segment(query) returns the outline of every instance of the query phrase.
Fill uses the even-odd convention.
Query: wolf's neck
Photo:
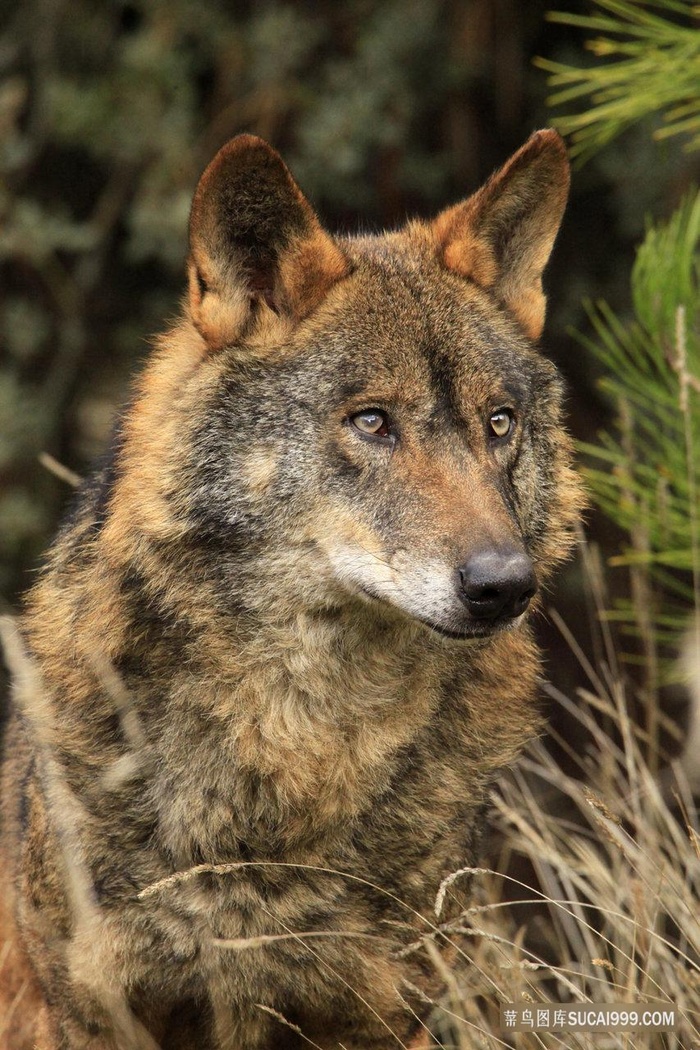
[[[222,661],[218,652],[210,672],[216,683],[212,691],[200,699],[218,719],[229,720],[237,740],[241,759],[274,764],[278,753],[286,760],[292,752],[312,761],[324,736],[341,739],[348,747],[354,738],[372,734],[381,727],[382,737],[393,742],[395,733],[403,740],[412,725],[428,716],[426,678],[430,673],[436,646],[420,626],[405,622],[381,623],[349,609],[329,614],[305,614],[280,622],[271,618],[248,633]]]
[[[301,841],[334,824],[346,825],[388,786],[400,751],[427,725],[439,696],[430,638],[412,624],[372,625],[341,613],[335,616],[298,616],[294,622],[269,624],[253,631],[227,657],[219,650],[202,664],[202,673],[174,683],[167,717],[159,732],[158,745],[167,757],[168,788],[158,796],[178,800],[160,819],[178,842],[196,827],[200,853],[212,856],[241,813],[261,812],[260,832],[269,836],[271,827],[287,841]],[[207,781],[216,798],[202,799],[199,760],[207,763]],[[236,831],[249,842],[257,836],[255,827]],[[191,850],[191,843],[176,850],[183,857]],[[182,728],[191,723],[192,734]]]

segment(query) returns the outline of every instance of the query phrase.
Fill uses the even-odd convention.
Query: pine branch
[[[573,155],[585,159],[644,117],[661,112],[664,124],[654,132],[654,138],[663,139],[676,135],[687,135],[685,149],[700,149],[700,99],[697,92],[700,79],[700,30],[696,27],[700,8],[691,0],[593,0],[603,14],[580,15],[564,12],[550,12],[548,20],[601,34],[587,39],[585,46],[598,60],[590,67],[576,67],[539,58],[535,64],[550,74],[549,85],[554,90],[548,101],[552,107],[582,105],[580,111],[560,116],[556,122],[562,132],[571,136]]]
[[[652,617],[659,641],[670,639],[675,624],[679,633],[691,609],[700,610],[700,505],[700,256],[700,193],[691,193],[666,224],[650,227],[636,257],[632,275],[632,295],[636,317],[624,324],[604,302],[588,308],[596,337],[580,339],[604,366],[607,375],[600,385],[619,410],[615,431],[601,433],[598,444],[580,446],[589,463],[586,474],[595,502],[630,538],[629,548],[610,562],[628,566],[632,572],[646,572],[659,604]],[[631,625],[635,618],[634,603],[619,604],[615,615]]]

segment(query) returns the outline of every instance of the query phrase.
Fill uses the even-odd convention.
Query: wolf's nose
[[[474,619],[493,620],[500,618],[515,618],[524,612],[537,589],[537,582],[531,561],[527,555],[519,551],[502,551],[490,549],[474,553],[458,571],[461,590],[460,598]]]

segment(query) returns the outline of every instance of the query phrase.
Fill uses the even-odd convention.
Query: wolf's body
[[[21,629],[29,659],[6,737],[2,851],[9,884],[7,934],[15,954],[14,995],[26,965],[27,982],[4,1040],[10,1049],[140,1047],[252,1050],[308,1045],[357,1050],[398,1047],[415,1039],[437,983],[420,938],[433,930],[435,893],[448,873],[474,862],[489,786],[539,724],[534,698],[538,658],[524,614],[533,592],[567,551],[580,499],[559,414],[560,386],[553,367],[534,348],[544,317],[540,279],[561,218],[568,178],[564,149],[554,132],[540,132],[475,196],[428,223],[376,238],[333,240],[320,226],[274,151],[256,139],[241,136],[222,150],[199,183],[191,219],[190,295],[183,320],[161,340],[122,419],[109,465],[84,490],[28,603]],[[441,921],[461,906],[458,894],[449,891]]]

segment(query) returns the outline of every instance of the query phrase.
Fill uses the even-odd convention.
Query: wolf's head
[[[567,552],[580,494],[569,465],[570,445],[560,418],[561,385],[553,365],[534,348],[543,324],[545,302],[541,279],[564,209],[569,177],[564,145],[554,130],[538,131],[477,193],[428,222],[412,222],[399,232],[354,239],[332,237],[324,230],[276,151],[257,138],[241,135],[222,148],[203,175],[195,193],[190,222],[189,294],[185,322],[163,339],[126,425],[124,483],[133,485],[123,504],[142,536],[188,543],[197,577],[214,587],[221,602],[284,612],[364,603],[375,615],[411,619],[447,636],[475,637],[519,621],[554,564]]]

